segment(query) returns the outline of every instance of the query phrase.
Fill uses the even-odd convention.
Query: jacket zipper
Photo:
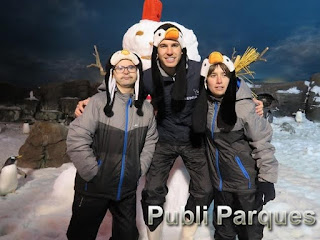
[[[212,121],[211,130],[211,134],[213,140],[214,138],[214,133],[215,125],[215,121],[217,114],[218,104],[216,101],[214,104],[214,115]]]
[[[82,205],[83,200],[84,198],[82,196],[79,204],[78,207],[81,207]]]
[[[223,183],[220,170],[219,163],[219,152],[217,148],[216,149],[216,164],[217,172],[219,180],[219,191],[222,191],[222,183]],[[218,103],[216,101],[214,104],[214,114],[212,122],[211,130],[211,134],[213,140],[214,138],[215,121],[216,120],[218,107]]]
[[[120,200],[121,194],[121,190],[123,182],[125,167],[125,162],[127,147],[128,134],[128,130],[129,106],[131,105],[132,101],[132,100],[130,97],[129,99],[126,106],[125,124],[125,129],[124,142],[122,155],[121,166],[120,179],[118,187],[117,196],[117,200]]]
[[[239,157],[237,156],[235,156],[235,159],[243,174],[248,181],[248,187],[250,190],[251,186],[251,182],[250,177],[248,173],[242,163]]]
[[[223,184],[221,174],[219,166],[219,152],[217,148],[216,149],[216,162],[217,172],[219,179],[219,191],[222,191],[222,182]]]

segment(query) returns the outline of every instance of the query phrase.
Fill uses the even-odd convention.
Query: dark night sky
[[[121,48],[123,35],[129,27],[141,20],[143,0],[102,1],[60,0],[42,0],[24,1],[12,0],[2,2],[0,13],[1,34],[0,41],[1,54],[0,65],[0,80],[18,85],[33,86],[55,81],[62,81],[78,79],[87,79],[95,82],[99,77],[98,69],[87,69],[86,65],[94,62],[93,51],[93,45],[97,45],[103,63],[112,52]],[[175,21],[194,31],[197,36],[199,44],[199,52],[203,59],[210,51],[217,50],[231,56],[233,48],[242,54],[248,46],[255,46],[260,52],[269,45],[270,49],[265,56],[269,62],[257,62],[251,67],[256,73],[256,79],[283,79],[287,81],[302,80],[308,80],[313,73],[320,72],[320,0],[299,1],[291,0],[248,1],[184,0],[162,0],[163,6],[162,21]]]

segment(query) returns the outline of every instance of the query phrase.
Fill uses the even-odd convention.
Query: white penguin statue
[[[18,185],[18,176],[17,178],[18,170],[16,164],[16,160],[22,156],[12,156],[8,158],[5,163],[1,170],[0,175],[0,195],[5,195],[7,194],[15,191]]]

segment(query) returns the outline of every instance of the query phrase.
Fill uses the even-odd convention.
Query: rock
[[[36,120],[51,121],[57,121],[62,118],[63,115],[62,112],[55,110],[41,110],[35,114],[35,118]]]
[[[295,132],[295,130],[293,126],[286,122],[282,123],[280,126],[281,130],[279,131],[285,131],[291,133],[289,134],[294,134]]]
[[[74,114],[75,109],[80,99],[76,97],[72,98],[70,97],[66,97],[64,98],[60,98],[60,107],[61,111],[65,116],[65,118],[69,117],[73,118],[75,117]]]
[[[54,83],[46,85],[34,90],[36,96],[41,102],[41,110],[59,110],[59,102],[61,98],[68,97],[76,97],[80,99],[87,99],[90,95],[91,89],[90,84],[88,80],[78,80],[74,81],[58,83]]]
[[[21,108],[17,106],[0,106],[0,121],[5,122],[14,122],[19,120],[21,115]]]
[[[320,122],[320,73],[313,74],[310,80],[310,84],[307,95],[306,108],[305,113],[306,111],[306,118],[309,120],[317,122]]]
[[[39,101],[38,100],[34,100],[24,99],[23,104],[20,106],[22,111],[22,115],[21,118],[24,119],[33,119],[38,109],[39,103]]]
[[[272,96],[275,100],[276,105],[279,111],[273,112],[274,116],[292,116],[292,114],[296,112],[300,109],[305,109],[306,94],[308,90],[308,87],[304,81],[295,81],[297,82],[275,83],[265,83],[258,87],[253,87],[252,90],[254,92],[259,96],[261,94],[268,94]]]
[[[23,156],[18,160],[18,166],[37,169],[37,168],[50,167],[60,167],[63,163],[70,162],[69,158],[66,153],[66,140],[68,129],[63,125],[56,123],[38,121],[32,125],[31,130],[29,136],[21,147],[18,154]]]
[[[45,155],[44,154],[43,148],[41,145],[35,146],[31,144],[26,141],[20,148],[19,151],[19,155],[23,155],[22,156],[17,163],[18,166],[28,168],[36,169],[41,168],[41,165],[43,161]]]
[[[279,104],[277,100],[271,95],[267,93],[259,93],[257,99],[263,102],[263,106],[264,106],[263,110],[263,114],[264,118],[266,118],[271,124],[273,121],[274,112],[275,112],[279,110],[278,107]]]

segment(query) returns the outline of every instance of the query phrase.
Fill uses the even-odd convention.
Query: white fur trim
[[[235,69],[233,62],[230,60],[230,58],[224,55],[223,56],[223,62],[228,68],[230,72],[233,72]]]
[[[209,62],[208,58],[206,58],[205,60],[204,58],[202,65],[200,75],[206,78],[207,78],[207,76],[209,69],[211,65]]]
[[[140,77],[139,69],[137,69],[137,79],[135,83],[134,89],[135,93],[135,100],[138,100],[139,95],[139,91]]]
[[[112,103],[115,91],[116,86],[116,82],[115,77],[114,79],[112,72],[112,68],[110,71],[110,75],[108,83],[108,87],[111,101],[110,102],[110,106]]]
[[[138,65],[139,64],[139,60],[137,56],[133,53],[127,50],[121,50],[116,52],[111,56],[110,62],[114,67],[117,64],[122,60],[126,59],[132,61],[134,65]]]

